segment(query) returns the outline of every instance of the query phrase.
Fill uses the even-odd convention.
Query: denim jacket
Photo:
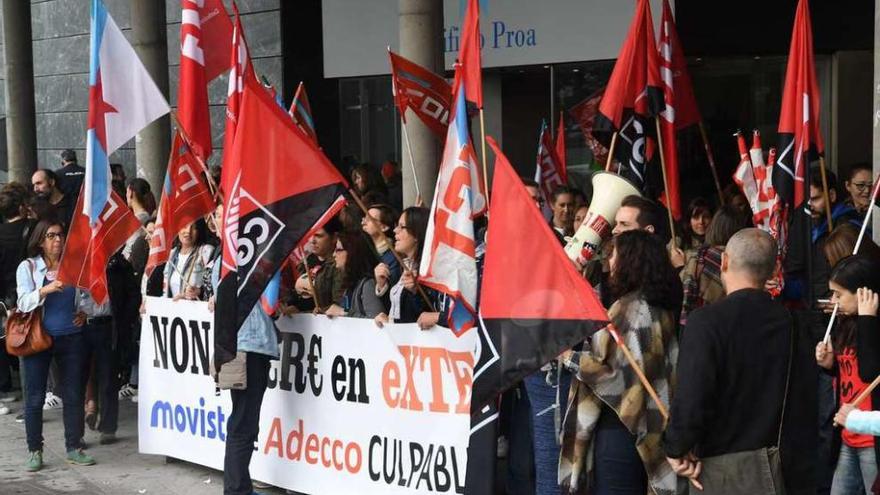
[[[263,311],[261,303],[257,301],[239,330],[237,336],[237,350],[241,352],[253,352],[269,356],[274,359],[280,359],[280,354],[278,340],[273,319]],[[221,262],[216,262],[213,267],[211,279],[215,294],[219,283],[219,278]]]
[[[43,305],[45,299],[40,296],[39,290],[44,284],[47,272],[47,266],[42,256],[35,257],[26,259],[19,264],[16,271],[17,297],[17,306],[20,312],[30,312]],[[77,300],[79,300],[79,289],[77,289]],[[33,266],[33,276],[31,272]]]

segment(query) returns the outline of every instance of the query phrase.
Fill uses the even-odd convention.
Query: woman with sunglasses
[[[64,225],[55,220],[42,220],[35,227],[27,246],[27,258],[18,267],[16,273],[18,308],[22,312],[42,311],[42,323],[45,330],[53,339],[52,348],[23,358],[24,373],[26,377],[25,403],[24,410],[27,442],[29,454],[26,463],[26,470],[32,472],[40,470],[43,465],[42,447],[43,404],[46,391],[50,364],[54,360],[59,367],[61,380],[59,386],[63,399],[63,420],[65,433],[66,461],[72,464],[85,466],[95,464],[94,459],[83,452],[81,443],[84,431],[83,373],[86,368],[86,347],[82,332],[86,318],[84,313],[76,312],[77,290],[73,287],[64,285],[57,278],[65,237]]]

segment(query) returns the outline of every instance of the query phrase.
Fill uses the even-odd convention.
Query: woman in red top
[[[816,357],[818,364],[836,375],[838,397],[841,404],[851,403],[867,387],[865,365],[874,360],[880,348],[857,337],[863,327],[871,326],[874,333],[880,332],[876,320],[878,306],[876,293],[880,293],[880,263],[870,258],[861,256],[850,256],[839,261],[831,273],[829,286],[833,294],[832,303],[839,305],[839,317],[833,339],[833,345],[820,342],[816,348]],[[875,437],[851,432],[843,428],[841,435],[841,445],[832,483],[831,495],[870,493],[878,472]],[[858,405],[861,410],[872,410],[878,403],[875,397],[868,397]]]

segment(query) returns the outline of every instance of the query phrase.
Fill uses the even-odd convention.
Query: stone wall
[[[89,0],[31,0],[38,158],[39,167],[57,168],[60,164],[60,151],[68,147],[77,150],[81,164],[85,158],[86,121],[88,108],[89,24]],[[257,72],[265,76],[278,87],[282,87],[282,62],[280,0],[237,0],[244,29]],[[176,106],[179,54],[179,35],[181,11],[179,0],[166,0],[169,72],[171,92],[170,103]],[[219,159],[223,138],[227,78],[225,74],[211,83],[209,88],[215,153],[212,161]],[[104,0],[110,14],[123,32],[130,39],[131,27],[130,2],[155,0]],[[111,156],[111,162],[123,163],[129,177],[135,176],[135,150],[133,139]],[[0,71],[0,92],[4,89],[5,71]],[[0,99],[0,118],[5,114],[5,99]],[[230,0],[223,0],[229,9]],[[1,148],[5,151],[5,140]]]

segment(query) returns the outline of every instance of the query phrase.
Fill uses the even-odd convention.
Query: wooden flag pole
[[[880,376],[878,376],[860,393],[852,403],[853,406],[857,408],[861,402],[863,402],[880,383]]]
[[[377,224],[381,224],[380,221],[371,215],[356,191],[349,189],[349,192],[366,217]],[[412,270],[407,268],[399,254],[394,250],[392,239],[388,239],[391,244],[389,250],[398,262],[402,270],[404,271],[415,279],[416,278]],[[416,282],[416,286],[420,295],[429,308],[431,312],[435,312],[436,310],[433,304],[428,297],[421,285]]]
[[[483,180],[485,192],[486,203],[488,206],[489,200],[489,192],[488,175],[486,149],[486,137],[484,117],[484,109],[480,107],[479,111],[481,134],[482,164],[483,174]],[[486,213],[488,219],[488,210]]]
[[[820,172],[822,184],[826,216],[828,227],[827,231],[830,234],[833,229],[833,224],[832,211],[827,180],[826,167],[824,157],[820,155],[819,159],[820,163]],[[809,179],[805,177],[805,181]],[[808,202],[809,198],[807,198]]]
[[[698,124],[698,125],[709,165],[712,173],[716,188],[719,197],[720,205],[724,205],[724,200],[716,165],[715,162],[714,157],[702,119]]]
[[[663,403],[657,393],[644,373],[641,367],[635,359],[631,352],[623,341],[619,333],[613,324],[609,324],[607,328],[612,337],[637,375],[644,388],[655,403],[664,420],[664,423],[668,422],[669,416],[668,408]]]
[[[312,275],[310,269],[308,262],[308,255],[311,254],[304,251],[305,255],[303,258],[303,263],[309,285],[309,287],[312,292],[316,307],[320,309],[322,307],[319,303],[318,299],[318,295],[315,289],[314,280]]]
[[[664,146],[662,138],[660,115],[658,114],[655,118],[657,132],[658,150],[660,156],[664,190],[666,194],[668,219],[670,228],[671,242],[674,247],[675,243],[675,233],[674,220],[672,212],[671,199],[669,193],[669,188],[666,169],[665,157],[663,152]]]
[[[614,131],[612,138],[609,149],[608,155],[606,160],[605,171],[610,173],[613,160],[613,155],[615,150],[618,133]]]
[[[408,133],[407,126],[402,114],[401,115],[401,123],[405,142],[412,171],[417,198],[416,202],[419,203],[422,197],[421,195],[417,171],[414,165],[414,160],[412,151],[412,147]]]

